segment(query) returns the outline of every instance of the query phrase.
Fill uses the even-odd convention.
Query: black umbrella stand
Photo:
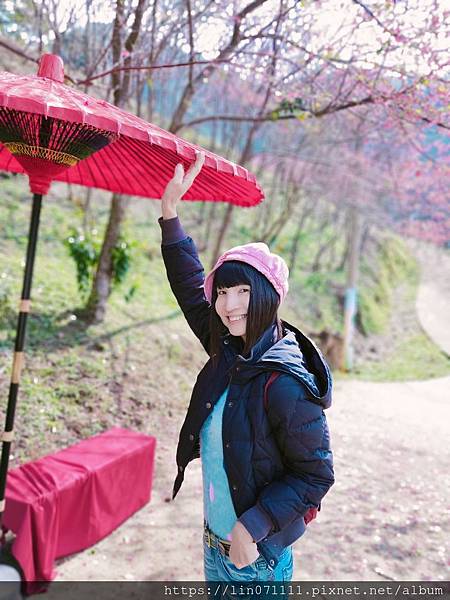
[[[30,297],[37,242],[42,201],[42,194],[34,193],[29,230],[26,260],[16,334],[12,370],[4,432],[1,436],[2,444],[2,449],[0,465],[0,529],[2,524],[2,519],[5,508],[5,493],[10,451],[14,436],[14,421],[20,383],[20,379],[23,363],[27,318],[30,311]]]

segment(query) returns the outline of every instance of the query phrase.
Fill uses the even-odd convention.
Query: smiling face
[[[277,321],[277,311],[279,304],[279,296],[273,286],[265,276],[249,264],[239,261],[226,261],[217,270],[214,276],[212,294],[212,309],[210,315],[211,349],[213,360],[219,356],[223,349],[223,336],[227,332],[237,339],[241,338],[244,342],[241,352],[242,356],[249,356],[253,347],[262,334],[269,326]]]
[[[247,284],[242,284],[231,287],[227,287],[217,288],[217,298],[215,304],[215,309],[222,322],[233,336],[242,337],[245,343],[245,338],[247,323],[247,318],[250,299],[251,287]]]

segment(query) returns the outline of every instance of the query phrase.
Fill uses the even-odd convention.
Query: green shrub
[[[7,339],[10,331],[17,317],[17,302],[14,303],[15,295],[12,289],[12,285],[11,280],[7,272],[1,272],[0,275],[0,341],[3,341]]]
[[[69,236],[63,241],[76,265],[77,280],[79,293],[85,299],[91,288],[95,273],[99,262],[101,247],[101,240],[95,228],[88,236],[74,229],[72,229]],[[128,242],[121,236],[112,251],[112,262],[113,266],[112,287],[113,290],[120,286],[125,280],[130,270],[132,262],[132,250],[133,244]],[[140,285],[135,282],[124,296],[127,302],[133,297]]]
[[[358,325],[365,335],[382,333],[386,328],[389,322],[392,306],[392,293],[396,286],[406,283],[414,287],[417,283],[419,274],[417,262],[411,254],[403,241],[394,237],[386,237],[378,253],[375,268],[364,262],[362,267],[363,279],[359,292]]]
[[[359,325],[365,335],[382,333],[385,329],[389,321],[390,311],[390,299],[388,295],[379,294],[378,285],[373,288],[362,287],[359,293]]]

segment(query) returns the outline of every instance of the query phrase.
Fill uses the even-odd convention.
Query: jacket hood
[[[305,386],[309,393],[309,399],[325,409],[331,406],[332,377],[328,366],[320,351],[311,339],[310,339],[299,330],[285,321],[282,322],[286,334],[277,342],[273,344],[274,326],[269,327],[260,338],[252,349],[250,356],[246,358],[239,356],[236,360],[240,366],[241,378],[250,379],[262,371],[286,373],[297,379]]]

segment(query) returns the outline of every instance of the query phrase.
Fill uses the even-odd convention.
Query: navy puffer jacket
[[[258,340],[247,359],[238,353],[237,339],[228,334],[222,338],[223,349],[217,368],[209,359],[197,377],[185,420],[180,433],[177,451],[178,474],[174,484],[173,499],[181,488],[187,463],[199,456],[199,434],[203,424],[226,387],[230,386],[223,414],[223,443],[224,465],[236,514],[256,542],[259,551],[274,569],[282,550],[301,536],[306,529],[304,516],[310,508],[318,507],[334,481],[333,466],[328,427],[323,410],[331,405],[331,376],[328,366],[314,343],[294,327],[283,321],[285,336],[274,344],[274,327],[269,327]],[[204,271],[193,240],[189,237],[161,248],[170,285],[191,328],[209,355],[209,305],[203,293]],[[281,373],[268,389],[268,407],[264,407],[264,387],[273,370]]]

